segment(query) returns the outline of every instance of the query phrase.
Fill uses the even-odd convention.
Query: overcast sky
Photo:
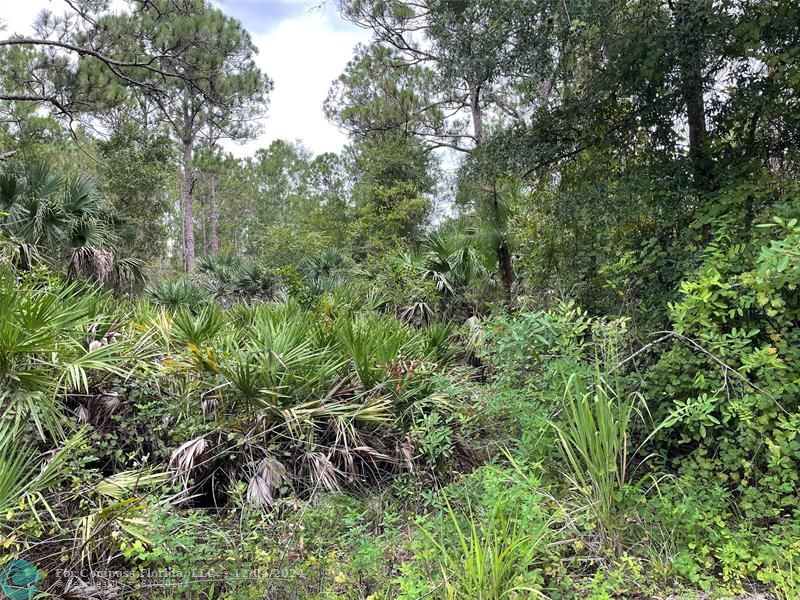
[[[238,19],[250,33],[259,51],[256,60],[260,68],[274,80],[274,89],[270,97],[269,114],[264,123],[264,131],[258,139],[230,149],[238,155],[248,155],[276,139],[299,140],[316,154],[328,151],[338,151],[346,142],[346,136],[326,120],[322,108],[330,83],[342,72],[357,43],[369,41],[369,33],[354,27],[338,17],[334,0],[214,0],[224,12]],[[1,0],[0,19],[5,20],[8,31],[26,33],[39,12],[44,8],[60,14],[67,8],[63,0]]]

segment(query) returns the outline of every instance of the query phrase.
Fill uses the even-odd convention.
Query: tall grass
[[[441,580],[433,582],[438,592],[437,597],[449,600],[503,600],[513,598],[545,597],[532,582],[532,567],[537,557],[544,550],[547,525],[543,523],[535,529],[523,529],[505,511],[502,506],[495,506],[482,524],[471,510],[467,516],[467,523],[464,527],[450,504],[446,500],[447,514],[455,532],[456,542],[455,546],[423,530],[438,552],[438,570]]]
[[[573,373],[566,380],[561,411],[557,418],[550,422],[557,434],[566,466],[565,474],[574,490],[594,517],[602,543],[617,556],[621,550],[622,519],[621,509],[630,477],[631,459],[658,429],[654,429],[635,449],[631,445],[631,429],[633,420],[647,413],[647,406],[639,393],[619,393],[598,367],[591,377]]]

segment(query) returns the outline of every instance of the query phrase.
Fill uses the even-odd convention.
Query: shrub
[[[211,298],[209,290],[199,285],[190,282],[184,279],[180,279],[173,281],[162,281],[152,285],[147,290],[148,294],[152,299],[155,304],[167,308],[174,309],[184,306],[195,309],[209,302]]]
[[[800,317],[800,260],[800,227],[795,219],[776,218],[757,230],[759,238],[752,246],[734,243],[723,226],[705,251],[703,264],[694,276],[681,284],[681,299],[670,307],[675,336],[673,345],[646,376],[650,396],[660,399],[660,415],[671,415],[672,427],[661,435],[661,443],[670,453],[677,468],[699,480],[715,481],[735,492],[740,507],[747,516],[776,518],[798,509],[797,481],[800,476],[800,442],[795,435],[800,422],[800,329],[796,326]]]

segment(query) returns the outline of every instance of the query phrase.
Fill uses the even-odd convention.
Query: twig
[[[644,352],[652,347],[677,335],[677,332],[668,332],[657,339],[645,345],[620,362],[609,371],[612,372],[618,369],[628,362],[635,358],[638,355]]]
[[[709,357],[721,367],[726,383],[728,372],[732,373],[749,387],[763,394],[773,401],[780,410],[787,414],[789,414],[774,397],[773,395],[755,384],[733,367],[727,364],[693,339],[673,331],[661,331],[654,334],[662,336],[647,344],[614,366],[609,372],[613,372],[640,354],[656,345],[674,337]]]

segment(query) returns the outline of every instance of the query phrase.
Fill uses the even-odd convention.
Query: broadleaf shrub
[[[790,514],[798,508],[797,482],[800,475],[800,333],[800,229],[796,218],[776,218],[753,231],[754,242],[745,245],[733,240],[724,224],[704,252],[704,261],[695,274],[681,284],[681,299],[669,307],[676,336],[670,347],[647,374],[648,396],[660,399],[660,414],[672,418],[673,426],[661,433],[661,441],[679,472],[690,473],[699,480],[714,481],[734,492],[743,514],[756,518],[774,518]]]

